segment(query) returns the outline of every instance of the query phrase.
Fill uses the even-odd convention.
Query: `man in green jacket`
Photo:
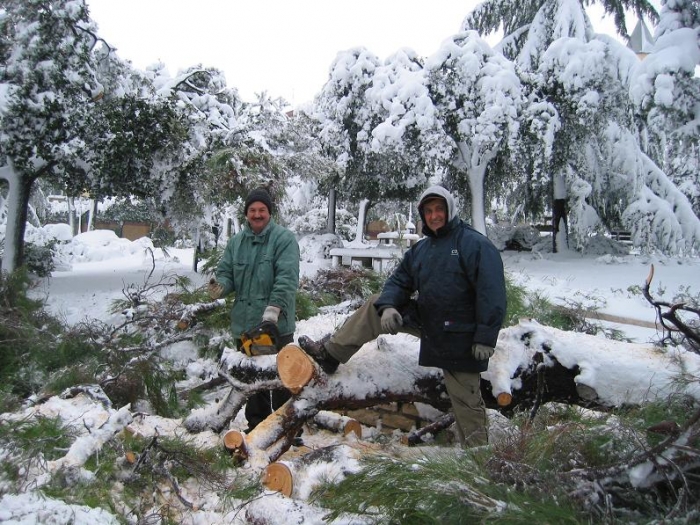
[[[210,296],[216,298],[236,292],[231,312],[231,328],[238,350],[242,348],[241,334],[265,322],[276,325],[279,335],[277,350],[292,342],[295,330],[296,294],[299,283],[300,250],[294,234],[274,221],[271,216],[273,209],[272,200],[267,190],[259,188],[252,191],[245,200],[244,212],[246,219],[246,226],[229,240],[209,288]],[[258,393],[247,400],[245,412],[250,431],[287,400],[290,396],[288,391],[282,389]]]

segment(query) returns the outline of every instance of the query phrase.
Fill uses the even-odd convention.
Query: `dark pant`
[[[291,393],[286,389],[280,389],[278,390],[271,390],[259,392],[249,397],[247,400],[245,408],[245,415],[248,422],[248,431],[253,429],[273,412],[281,406],[291,397]],[[293,341],[293,334],[281,336],[277,346],[279,350],[286,345]]]
[[[273,412],[287,401],[291,397],[291,393],[284,388],[279,390],[271,390],[259,392],[249,397],[247,400],[245,408],[245,415],[248,422],[248,431],[253,429]]]

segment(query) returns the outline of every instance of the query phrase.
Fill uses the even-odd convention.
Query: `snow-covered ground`
[[[653,264],[656,269],[650,290],[658,299],[670,300],[681,292],[700,293],[700,259],[634,255],[621,256],[603,255],[583,255],[569,251],[557,254],[505,251],[502,256],[506,270],[517,284],[540,293],[552,302],[566,306],[579,306],[649,326],[655,323],[655,311],[640,292]],[[72,325],[89,317],[109,321],[112,317],[109,311],[113,299],[122,299],[129,284],[143,284],[153,269],[152,282],[156,282],[160,277],[175,274],[190,277],[193,286],[201,286],[208,280],[207,276],[193,271],[193,250],[169,248],[166,255],[144,238],[133,242],[118,238],[109,230],[81,234],[71,241],[71,246],[63,249],[66,254],[66,268],[54,272],[50,279],[41,280],[34,294],[45,299],[50,311]],[[302,239],[301,276],[313,276],[321,267],[330,267],[330,260],[317,258],[324,251],[312,243],[322,243],[320,238],[312,240]],[[631,324],[610,323],[636,341],[643,342],[654,336],[656,330]]]
[[[640,344],[658,338],[654,328],[655,311],[639,293],[653,263],[655,276],[651,289],[654,295],[669,300],[679,292],[697,294],[700,271],[700,259],[635,256],[583,256],[572,252],[543,255],[525,252],[503,252],[505,268],[514,281],[563,305],[577,304],[628,320],[613,325]],[[109,312],[112,300],[122,298],[130,283],[142,284],[152,271],[152,280],[158,280],[160,276],[176,274],[190,277],[194,286],[202,286],[208,277],[192,270],[193,253],[191,249],[170,249],[167,256],[144,239],[133,243],[114,237],[108,232],[90,232],[70,240],[72,256],[66,256],[66,265],[47,279],[42,279],[32,293],[44,298],[49,310],[71,324],[92,318],[115,323],[121,316]],[[161,432],[180,425],[179,421],[140,417],[138,422],[122,409],[109,410],[97,403],[80,406],[74,401],[52,398],[45,403],[29,408],[17,418],[37,413],[62,414],[101,430],[89,434],[92,439],[76,442],[61,462],[65,463],[90,451],[99,435],[108,436],[129,424],[148,434],[157,425]],[[73,506],[41,497],[30,491],[25,494],[4,496],[0,501],[0,523],[65,523],[106,524],[117,523],[116,518],[103,511]],[[617,400],[630,394],[630,383],[611,381],[608,373],[595,363],[605,359],[606,343],[602,337],[597,345],[581,346],[581,339],[558,338],[552,352],[569,351],[572,358],[593,363],[581,368],[590,386],[606,383],[605,395]],[[250,504],[257,507],[256,512],[276,517],[270,522],[283,523],[324,523],[319,509],[301,504],[277,494],[270,493]],[[216,495],[203,499],[200,493],[199,512],[190,512],[190,523],[245,523],[244,513],[223,513],[215,511]],[[652,370],[641,382],[647,390],[650,381],[660,380],[653,364],[645,369],[637,345],[616,353],[616,364],[644,374]],[[299,323],[297,333],[318,337],[330,331],[342,321],[342,316],[325,314]],[[341,475],[357,468],[352,446],[343,446],[339,450],[334,472],[325,471],[305,481],[311,485],[325,476]],[[512,355],[502,359],[493,359],[488,374],[492,383],[504,380],[502,388],[509,388],[506,369],[517,365]],[[392,352],[417,352],[417,342],[400,333],[384,340]],[[351,388],[363,361],[358,358],[339,368],[337,374]],[[302,256],[302,275],[310,276],[331,262]],[[685,364],[699,376],[700,363],[691,355]],[[505,350],[518,335],[514,332],[498,342]],[[319,437],[308,436],[310,446],[324,446]],[[315,252],[305,239],[302,254]],[[215,442],[220,436],[209,434],[200,437]],[[547,337],[557,337],[556,333],[542,332]],[[592,356],[590,352],[599,352],[599,357]],[[336,439],[351,440],[350,436]]]

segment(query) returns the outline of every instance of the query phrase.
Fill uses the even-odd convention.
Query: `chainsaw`
[[[251,329],[246,331],[241,334],[241,346],[244,352],[249,356],[267,355],[276,354],[278,350],[278,343],[280,338],[278,328],[274,323],[268,322],[264,322]]]

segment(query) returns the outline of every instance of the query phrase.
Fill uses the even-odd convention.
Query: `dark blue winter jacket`
[[[448,198],[449,222],[436,233],[424,227],[425,237],[410,249],[386,282],[376,305],[379,312],[392,305],[404,315],[404,322],[421,328],[421,339],[419,364],[457,371],[480,372],[487,370],[488,360],[478,361],[472,355],[472,345],[477,342],[494,348],[504,320],[506,309],[505,282],[503,265],[499,252],[487,238],[470,227],[456,216],[455,211],[449,209],[455,202]]]

